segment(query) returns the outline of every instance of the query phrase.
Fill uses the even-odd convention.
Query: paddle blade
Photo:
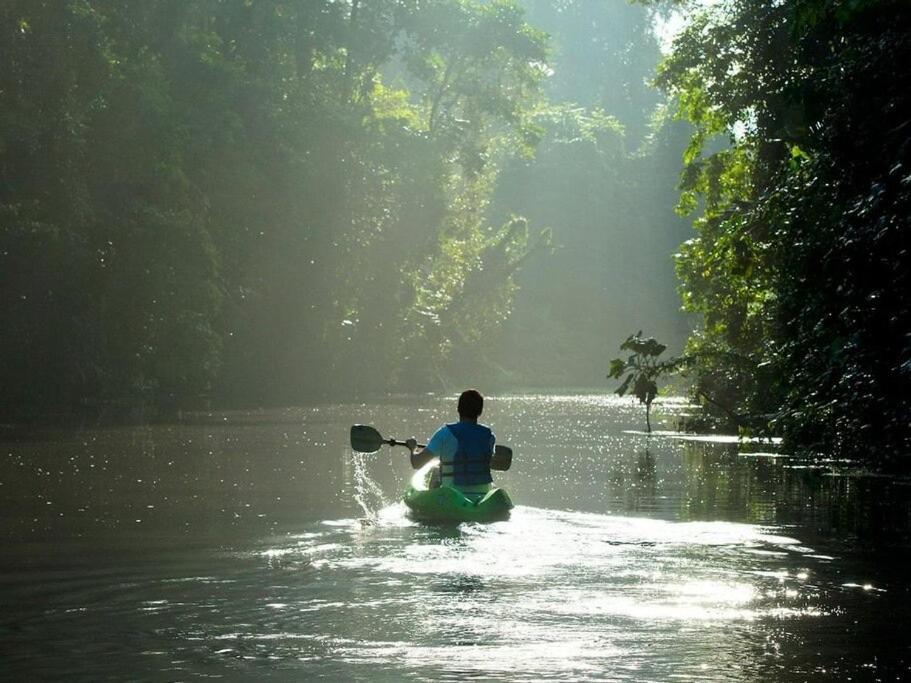
[[[512,460],[512,449],[506,446],[500,445],[496,445],[495,450],[490,462],[490,469],[498,471],[506,471],[510,468]]]
[[[351,445],[352,449],[359,452],[370,453],[376,452],[384,442],[383,438],[375,428],[365,425],[352,425],[350,434]]]

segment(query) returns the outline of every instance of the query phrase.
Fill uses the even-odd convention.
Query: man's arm
[[[417,441],[413,438],[408,438],[405,443],[411,452],[410,458],[411,464],[414,469],[419,469],[437,456],[428,446],[419,451],[416,451]]]
[[[432,435],[426,446],[423,450],[416,452],[417,442],[413,437],[404,442],[411,452],[411,464],[414,469],[419,469],[435,458],[441,457],[444,454],[448,454],[448,449],[451,445],[447,441],[454,438],[446,426],[442,426]]]

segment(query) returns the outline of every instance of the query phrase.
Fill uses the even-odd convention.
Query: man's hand
[[[435,457],[434,453],[425,447],[424,449],[418,452],[412,450],[410,460],[413,469],[419,469]]]
[[[405,444],[408,449],[413,453],[417,447],[417,440],[413,437],[412,437],[405,440]]]

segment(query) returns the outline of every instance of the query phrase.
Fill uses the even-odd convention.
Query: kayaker
[[[437,470],[440,476],[434,476],[434,485],[452,486],[466,493],[485,493],[490,490],[492,481],[490,462],[495,447],[495,436],[489,427],[478,423],[478,419],[483,411],[483,397],[476,389],[468,389],[460,395],[457,406],[459,421],[441,426],[434,434],[424,449],[416,452],[417,442],[414,438],[406,440],[406,445],[411,451],[411,464],[414,469],[419,469],[434,458],[439,458],[440,466]]]

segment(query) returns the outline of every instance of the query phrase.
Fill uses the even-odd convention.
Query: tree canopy
[[[542,240],[523,222],[489,227],[483,213],[500,156],[508,149],[530,149],[536,135],[529,114],[539,99],[547,51],[545,37],[527,24],[514,1],[431,0],[334,1],[154,0],[141,3],[13,0],[0,6],[0,288],[4,301],[0,375],[7,405],[71,405],[76,402],[131,398],[165,401],[214,392],[246,402],[285,400],[345,387],[396,386],[413,356],[423,358],[415,383],[426,380],[427,368],[444,367],[458,336],[481,336],[511,302],[515,269]],[[489,312],[488,318],[465,317],[469,305]]]
[[[67,409],[80,404],[198,402],[208,397],[241,404],[286,403],[312,397],[410,388],[424,390],[485,380],[574,383],[596,376],[597,357],[611,343],[604,324],[625,330],[635,299],[614,306],[626,272],[663,271],[676,242],[671,172],[656,184],[647,176],[667,150],[648,123],[661,98],[646,83],[659,57],[648,10],[636,6],[503,0],[151,0],[147,2],[11,0],[0,5],[0,277],[4,322],[0,376],[7,408]],[[541,256],[552,254],[553,268],[577,273],[554,288]]]
[[[716,4],[680,3],[691,17],[659,71],[657,81],[676,101],[678,114],[696,127],[683,161],[681,210],[696,213],[696,236],[685,244],[676,261],[684,305],[703,316],[702,329],[691,338],[688,351],[696,366],[696,390],[711,411],[748,429],[771,429],[783,433],[792,446],[837,455],[895,462],[908,454],[911,417],[905,395],[911,376],[911,310],[908,305],[909,273],[908,235],[911,135],[911,84],[907,70],[911,13],[908,3],[874,0],[840,3],[818,0],[728,0]]]

